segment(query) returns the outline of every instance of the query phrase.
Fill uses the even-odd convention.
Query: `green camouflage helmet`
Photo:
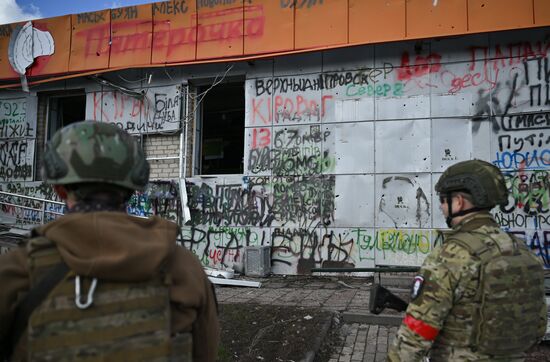
[[[149,165],[140,146],[133,137],[113,124],[94,121],[81,121],[67,126],[57,131],[53,137],[48,143],[46,148],[42,170],[43,179],[48,183],[62,185],[80,183],[105,183],[117,185],[132,190],[142,190],[147,184],[149,177]]]
[[[491,208],[497,205],[505,204],[507,201],[508,193],[503,175],[497,167],[487,162],[480,160],[469,160],[454,164],[447,169],[439,179],[435,186],[435,190],[440,194],[444,195],[454,192],[462,191],[471,195],[475,206],[479,208]]]

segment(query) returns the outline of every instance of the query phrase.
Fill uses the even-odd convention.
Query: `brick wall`
[[[179,149],[180,137],[179,133],[172,135],[153,135],[143,136],[143,144],[145,153],[147,158],[179,157]],[[174,159],[158,160],[155,159],[149,160],[151,171],[150,178],[151,180],[177,178],[179,177],[179,158]]]

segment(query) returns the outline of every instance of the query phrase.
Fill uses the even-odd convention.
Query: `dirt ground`
[[[319,349],[321,341],[319,337],[323,335],[322,331],[331,329],[332,313],[318,309],[299,308],[276,306],[241,304],[226,304],[220,306],[220,321],[222,329],[221,342],[218,355],[220,362],[237,361],[300,361],[309,357],[308,353]]]
[[[287,307],[246,304],[220,304],[220,320],[222,329],[221,342],[218,355],[219,362],[242,361],[246,362],[255,361],[275,361],[284,362],[308,360],[313,361],[311,351],[317,351],[314,361],[319,362],[328,362],[334,348],[344,342],[340,332],[341,325],[338,321],[338,316],[318,308]],[[526,362],[537,362],[550,361],[550,341],[536,346],[530,350]],[[326,337],[322,342],[319,337],[326,333]]]

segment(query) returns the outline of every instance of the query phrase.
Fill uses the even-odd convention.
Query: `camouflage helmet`
[[[487,162],[480,160],[469,160],[454,164],[447,169],[439,179],[435,186],[435,190],[440,194],[444,195],[454,192],[462,191],[471,195],[473,200],[474,205],[478,208],[491,208],[497,205],[505,204],[507,201],[508,193],[503,175],[497,167]]]
[[[47,145],[42,168],[42,177],[47,183],[63,185],[79,183],[107,183],[133,190],[142,190],[148,182],[149,176],[149,165],[140,146],[132,136],[113,124],[94,121],[81,121],[69,125],[57,131]]]

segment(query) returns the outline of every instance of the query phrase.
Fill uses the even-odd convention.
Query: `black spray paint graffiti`
[[[23,98],[0,100],[0,138],[32,138],[35,134],[35,129],[34,125],[27,121],[27,100]]]
[[[181,198],[179,194],[179,185],[177,181],[171,180],[169,181],[154,181],[149,183],[143,192],[135,192],[130,199],[127,205],[127,211],[129,214],[146,217],[156,215],[166,219],[171,220],[183,226]]]
[[[229,267],[234,263],[242,261],[243,249],[247,246],[254,246],[271,245],[271,261],[274,266],[278,264],[289,266],[297,262],[297,273],[302,274],[310,273],[312,267],[353,267],[356,262],[352,257],[359,244],[347,233],[341,233],[325,230],[320,238],[316,225],[312,223],[310,227],[298,228],[286,228],[282,227],[274,228],[270,235],[268,228],[253,230],[249,227],[211,226],[204,229],[194,226],[185,230],[179,241],[181,245],[193,251],[204,265]],[[323,250],[328,250],[325,256]]]
[[[357,244],[347,233],[338,233],[332,230],[326,230],[321,233],[323,235],[319,240],[319,232],[314,224],[310,224],[309,227],[301,228],[275,228],[272,233],[272,264],[283,264],[289,266],[297,260],[297,274],[306,274],[311,273],[311,269],[317,267],[354,267],[356,262],[352,259],[352,255]],[[323,250],[327,251],[326,256],[323,256]]]
[[[217,226],[234,225],[270,226],[274,218],[272,211],[272,202],[266,193],[257,190],[253,188],[254,184],[254,180],[248,183],[248,188],[244,189],[241,184],[223,185],[217,185],[213,188],[207,184],[203,184],[199,186],[191,183],[187,183],[188,195],[188,204],[191,214],[191,223],[194,225],[213,225]]]
[[[328,151],[321,152],[320,148],[314,147],[297,147],[286,149],[271,149],[268,147],[264,148],[253,149],[249,151],[248,164],[248,170],[254,174],[270,171],[277,175],[309,175],[320,174],[326,171],[331,171],[334,167],[334,159],[330,156]]]
[[[395,227],[422,227],[428,224],[430,216],[430,204],[425,193],[415,180],[404,176],[391,176],[384,178],[382,186],[383,193],[381,196],[379,204],[379,211],[389,218]],[[410,225],[408,220],[416,219],[416,225]]]
[[[284,77],[278,77],[267,79],[256,79],[254,84],[256,91],[256,96],[258,97],[264,94],[271,95],[276,94],[283,94],[293,92],[300,92],[302,93],[312,91],[330,90],[339,86],[343,87],[352,85],[357,86],[373,84],[386,79],[393,70],[393,65],[389,63],[385,63],[383,68],[369,68],[354,72],[332,73],[321,73],[316,78]]]
[[[27,180],[32,178],[33,168],[34,142],[26,140],[16,140],[14,141],[7,141],[0,143],[0,180],[4,181],[19,180]]]
[[[514,234],[525,241],[527,245],[536,255],[540,257],[543,262],[546,269],[550,268],[550,255],[549,251],[550,247],[550,231],[546,230],[542,231],[542,230],[535,231],[531,233],[527,233],[526,231],[515,231],[515,230],[510,233]]]
[[[2,217],[6,219],[12,219],[18,225],[34,225],[51,221],[58,217],[57,213],[64,213],[65,209],[64,205],[47,202],[43,205],[41,202],[27,198],[5,195],[0,196],[1,201],[12,205],[1,204],[1,211]],[[33,197],[60,202],[61,201],[51,186],[41,182],[26,183],[16,182],[0,183],[0,190],[14,194]]]
[[[331,175],[329,176],[323,176],[273,177],[273,214],[276,220],[283,222],[291,222],[303,225],[315,221],[319,221],[326,226],[330,225],[334,221],[334,217],[335,203],[334,205],[335,176]]]
[[[334,220],[334,176],[315,176],[313,177],[275,177],[266,185],[273,190],[272,197],[265,191],[266,183],[263,177],[249,177],[244,184],[217,185],[213,187],[206,184],[198,185],[187,183],[189,205],[192,225],[226,226],[231,225],[270,227],[273,221],[301,223],[310,220],[319,220],[328,225]]]
[[[476,122],[487,120],[491,120],[493,132],[497,133],[501,127],[498,122],[499,118],[503,124],[509,112],[513,105],[513,99],[517,94],[518,74],[515,74],[512,82],[506,80],[506,88],[510,88],[510,93],[506,103],[503,109],[498,97],[494,94],[498,94],[500,87],[500,83],[497,83],[495,87],[492,91],[488,91],[481,89],[478,92],[478,99],[474,107],[476,112],[472,118],[474,122],[473,131],[478,132],[480,125]],[[494,116],[495,113],[501,116]]]
[[[529,87],[530,103],[531,106],[539,106],[543,105],[547,106],[550,105],[550,70],[548,57],[532,59],[523,62],[524,63],[526,82]],[[536,78],[531,75],[530,76],[529,63],[533,61],[537,62]]]
[[[267,245],[267,241],[266,236],[267,230],[253,231],[247,227],[210,226],[205,230],[195,226],[191,226],[182,233],[178,240],[180,244],[193,252],[201,261],[204,266],[215,266],[219,264],[227,268],[231,263],[240,261],[243,248],[247,246],[258,246]]]
[[[334,168],[335,162],[334,157],[330,155],[327,149],[323,150],[322,144],[324,143],[326,149],[326,142],[331,133],[327,130],[321,132],[319,125],[311,125],[308,131],[286,128],[277,130],[273,138],[273,143],[272,147],[267,146],[263,147],[254,147],[250,149],[249,154],[247,168],[251,173],[256,174],[262,173],[266,171],[272,171],[273,174],[282,176],[291,175],[310,175],[321,174]]]

